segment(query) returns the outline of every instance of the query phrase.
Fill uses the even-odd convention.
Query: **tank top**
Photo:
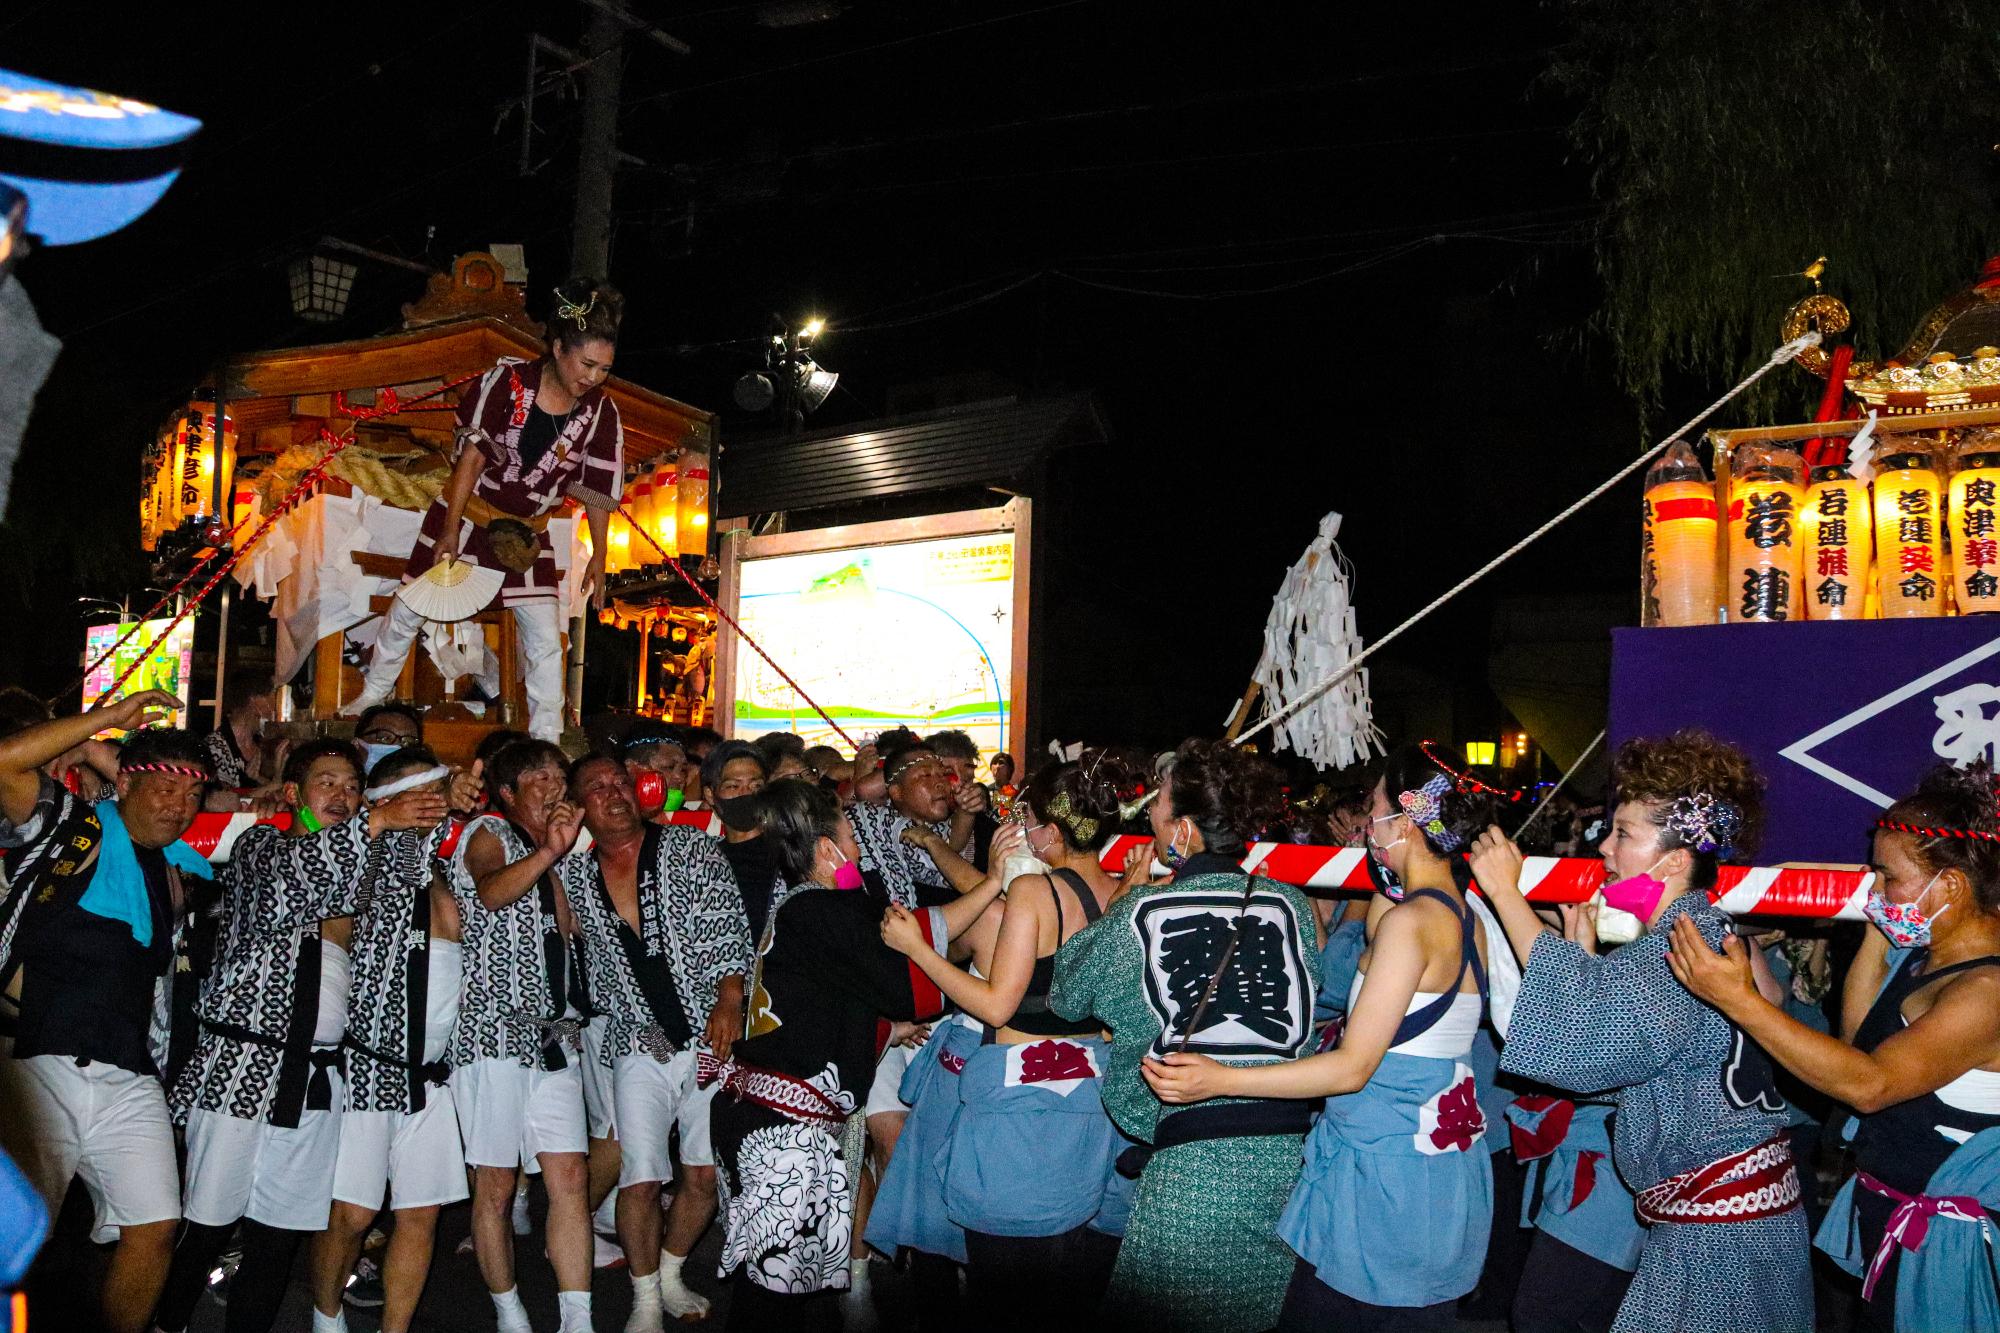
[[[1985,1129],[2000,1126],[2000,1074],[1973,1069],[1938,1090],[1861,1117],[1855,1143],[1857,1165],[1879,1179],[1907,1193],[1923,1194],[1933,1173],[1962,1142]],[[2000,966],[2000,955],[1975,958],[1922,974],[1917,970],[1928,957],[1928,950],[1916,950],[1907,955],[1856,1031],[1854,1045],[1867,1053],[1907,1025],[1902,1014],[1903,1003],[1916,991],[1942,978],[1981,967]]]
[[[319,1046],[338,1046],[347,1034],[351,965],[348,951],[333,940],[322,939],[318,942],[321,952],[320,984],[313,1042]]]
[[[1102,1024],[1092,1017],[1074,1021],[1063,1019],[1048,1008],[1048,997],[1053,981],[1055,954],[1037,958],[1021,1002],[1007,1026],[1031,1035],[1052,1037],[1094,1035],[1102,1030]],[[1084,879],[1076,871],[1061,868],[1050,871],[1051,879],[1059,878],[1074,891],[1082,907],[1086,926],[1098,920],[1102,910]],[[1057,917],[1059,950],[1064,939],[1062,894],[1051,886]]]
[[[1487,973],[1476,948],[1477,918],[1469,906],[1461,909],[1446,895],[1436,889],[1422,889],[1408,895],[1412,898],[1429,895],[1448,906],[1461,920],[1461,966],[1451,986],[1443,992],[1415,992],[1388,1050],[1392,1053],[1437,1058],[1457,1058],[1467,1053],[1483,1017],[1488,989]],[[1350,987],[1347,1013],[1351,1015],[1366,978],[1358,971]],[[1460,990],[1468,970],[1474,975],[1476,986],[1474,993]]]

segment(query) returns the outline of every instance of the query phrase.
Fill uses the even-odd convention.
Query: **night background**
[[[1973,277],[1991,233],[1992,40],[1969,8],[1927,8],[1924,30],[1844,4],[1799,34],[1793,6],[1695,4],[1665,15],[1608,3],[1427,10],[1150,4],[638,3],[630,8],[691,46],[684,57],[635,34],[626,40],[612,278],[629,296],[616,373],[722,416],[724,443],[773,428],[729,403],[771,314],[828,319],[818,356],[842,378],[810,430],[876,418],[898,389],[948,377],[991,376],[1023,394],[1094,390],[1114,436],[1106,447],[1063,453],[1037,518],[1057,531],[1043,611],[1041,732],[1162,743],[1219,729],[1256,661],[1271,595],[1327,510],[1341,510],[1364,641],[1373,639],[1594,484],[1765,356],[1805,280],[1778,277],[1827,252],[1864,346],[1897,345],[1915,315]],[[366,262],[342,324],[303,325],[287,306],[285,263],[323,235],[436,264],[499,241],[525,244],[534,314],[567,268],[581,78],[545,80],[535,104],[530,176],[519,175],[521,97],[530,32],[576,47],[585,9],[570,3],[351,4],[311,12],[196,4],[122,12],[116,30],[82,42],[71,6],[28,0],[0,19],[10,67],[151,100],[206,122],[185,175],[150,214],[112,239],[34,255],[19,274],[64,351],[36,407],[0,545],[0,609],[19,630],[0,641],[0,679],[52,693],[76,675],[83,595],[118,599],[148,582],[135,537],[139,448],[227,353],[364,336],[392,327],[423,278]],[[1378,719],[1391,734],[1492,735],[1509,691],[1601,725],[1602,695],[1536,672],[1537,654],[1604,653],[1604,627],[1635,621],[1639,482],[1635,477],[1374,660]],[[1821,382],[1787,367],[1712,424],[1808,418]],[[1903,59],[1955,63],[1934,81],[1896,78]],[[1829,62],[1852,73],[1842,89],[1811,77]],[[1882,156],[1865,184],[1845,178],[1871,152]],[[1688,130],[1686,115],[1739,118]]]

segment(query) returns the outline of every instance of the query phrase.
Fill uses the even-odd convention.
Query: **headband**
[[[1076,810],[1067,792],[1059,792],[1050,803],[1048,811],[1050,818],[1064,828],[1069,834],[1073,845],[1088,847],[1094,844],[1100,827],[1100,821]]]
[[[1447,853],[1457,850],[1465,841],[1451,832],[1443,821],[1443,797],[1454,789],[1453,779],[1442,773],[1433,776],[1415,791],[1398,793],[1397,802],[1402,812],[1411,819],[1440,850]]]
[[[371,803],[383,801],[413,789],[450,776],[452,771],[442,764],[414,772],[387,783],[366,789],[362,795]]]
[[[901,776],[912,768],[927,762],[942,764],[941,760],[933,753],[927,751],[902,761],[895,769],[888,772],[885,778],[886,783],[893,784],[900,780]]]
[[[557,289],[555,293],[557,299],[556,318],[571,320],[580,333],[586,328],[588,316],[594,308],[598,293],[593,290],[587,303],[579,305],[572,302]]]
[[[157,761],[149,763],[131,764],[120,763],[119,769],[120,775],[135,775],[152,773],[185,776],[207,781],[211,780],[211,775],[206,769],[188,764],[171,761]]]
[[[1884,818],[1877,821],[1876,828],[1885,830],[1901,832],[1931,839],[1943,839],[1947,838],[1991,841],[2000,842],[2000,833],[1958,828],[1920,826]]]
[[[1743,813],[1737,805],[1710,792],[1698,791],[1677,797],[1668,805],[1663,825],[1678,837],[1682,843],[1699,853],[1712,854],[1725,861],[1734,854],[1734,844],[1743,829]]]

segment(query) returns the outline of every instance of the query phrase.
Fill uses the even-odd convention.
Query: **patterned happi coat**
[[[238,839],[221,877],[223,922],[215,963],[201,990],[197,1011],[202,1024],[198,1050],[176,1082],[169,1099],[178,1119],[194,1108],[291,1128],[299,1123],[310,1076],[309,1059],[319,1005],[322,921],[354,914],[366,855],[365,818],[358,817],[319,834],[293,837],[269,825],[255,825]],[[264,1043],[228,1034],[229,1029],[262,1035]]]
[[[859,865],[871,884],[897,905],[913,910],[920,905],[938,905],[956,896],[926,851],[901,842],[901,833],[918,822],[889,804],[852,803],[846,810],[860,852]],[[929,824],[940,837],[949,838],[949,822]]]
[[[1600,958],[1550,932],[1538,936],[1529,957],[1501,1058],[1501,1070],[1579,1094],[1611,1093],[1615,1100],[1613,1150],[1618,1173],[1635,1192],[1767,1141],[1786,1127],[1789,1107],[1776,1088],[1769,1059],[1758,1045],[1674,980],[1666,961],[1671,925],[1688,916],[1712,948],[1729,932],[1729,918],[1697,891],[1676,898],[1648,933]],[[1797,1207],[1774,1216],[1732,1222],[1662,1223],[1649,1227],[1636,1273],[1613,1328],[1668,1333],[1735,1333],[1740,1330],[1811,1333],[1814,1313],[1805,1212]]]
[[[597,1043],[599,1062],[609,1068],[619,1056],[641,1052],[662,1056],[700,1039],[716,1000],[719,983],[728,976],[749,977],[755,954],[740,893],[718,839],[694,827],[647,824],[638,866],[639,931],[634,939],[609,897],[595,852],[570,853],[557,868],[566,896],[581,930],[592,1006],[610,1019],[606,1039]],[[658,1015],[639,982],[629,949],[634,945],[667,963],[680,1014]],[[674,1029],[685,1028],[686,1038],[674,1039]]]
[[[432,830],[392,830],[369,844],[359,913],[350,947],[352,975],[347,1038],[347,1110],[414,1113],[424,1108],[430,1086],[443,1086],[449,1068],[422,1066],[428,1019],[432,933],[430,889],[434,878],[443,871],[442,853],[457,829],[448,819]],[[336,829],[358,844],[353,826],[365,821],[355,820]]]
[[[484,831],[500,839],[508,864],[527,858],[535,849],[524,833],[499,815],[485,815],[467,824],[450,861],[450,885],[460,907],[462,927],[463,992],[451,1052],[452,1064],[461,1067],[481,1059],[507,1059],[528,1067],[542,1067],[548,1052],[543,1024],[563,1018],[568,1000],[567,961],[573,954],[563,937],[553,898],[553,874],[503,909],[491,910],[482,903],[465,857],[477,833]]]
[[[578,399],[554,445],[531,467],[527,467],[517,445],[534,405],[548,362],[504,359],[465,392],[458,404],[454,461],[465,448],[477,448],[486,461],[471,494],[503,514],[529,519],[549,514],[571,498],[591,509],[614,510],[623,492],[623,434],[618,408],[601,385]],[[540,559],[526,572],[507,569],[498,599],[505,604],[558,596],[561,583],[547,531],[540,533]],[[432,566],[447,517],[447,499],[441,493],[426,512],[404,579],[417,578]],[[462,521],[460,555],[487,568],[505,568],[496,561],[484,530],[468,518]]]

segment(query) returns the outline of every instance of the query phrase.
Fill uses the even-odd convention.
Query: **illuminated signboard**
[[[160,689],[179,697],[183,709],[172,718],[174,726],[185,725],[191,677],[194,623],[191,616],[162,639],[171,621],[166,619],[143,622],[119,647],[89,672],[83,686],[82,698],[85,709],[95,706],[99,699],[126,670],[143,657],[143,663],[106,703],[145,689]],[[129,623],[93,626],[86,629],[85,662],[95,662],[133,626]],[[104,734],[115,737],[124,733],[113,729]]]
[[[745,631],[858,743],[890,727],[907,726],[921,733],[948,728],[965,730],[984,753],[1012,746],[1018,721],[1017,632],[1026,607],[1025,531],[1012,523],[1025,501],[1005,509],[747,540],[732,563],[735,612]],[[725,676],[734,735],[747,738],[771,731],[796,731],[810,744],[843,742],[769,663],[738,641]],[[989,530],[951,532],[984,523]]]

